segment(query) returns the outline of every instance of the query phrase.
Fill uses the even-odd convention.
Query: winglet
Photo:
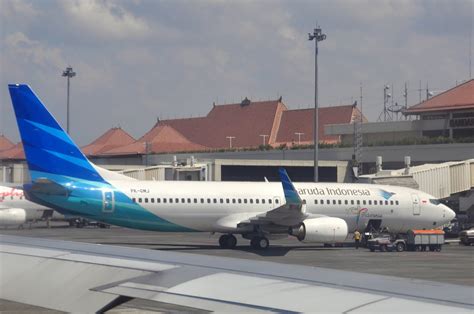
[[[279,174],[282,185],[283,188],[286,201],[286,204],[291,205],[302,205],[303,203],[297,192],[286,171],[283,167],[279,169]]]

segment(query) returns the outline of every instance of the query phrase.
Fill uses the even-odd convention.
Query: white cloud
[[[150,28],[146,21],[140,18],[135,16],[116,3],[111,1],[83,0],[76,0],[74,1],[59,1],[67,13],[80,27],[89,31],[90,36],[97,36],[106,38],[111,37],[114,39],[137,38],[142,38],[147,37],[150,33]]]

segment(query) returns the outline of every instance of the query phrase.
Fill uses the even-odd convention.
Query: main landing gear
[[[268,248],[269,246],[269,241],[266,237],[260,236],[256,236],[252,238],[250,244],[253,249],[263,250]]]
[[[234,235],[230,234],[225,234],[219,237],[219,244],[221,248],[226,249],[233,249],[236,247],[237,241],[236,237]],[[269,246],[269,241],[266,237],[262,236],[253,236],[250,241],[250,245],[253,249],[260,250],[264,250],[268,248]],[[244,235],[244,238],[248,238]]]
[[[219,239],[219,244],[221,248],[226,249],[232,249],[236,247],[237,241],[236,237],[234,235],[230,234],[223,234]]]

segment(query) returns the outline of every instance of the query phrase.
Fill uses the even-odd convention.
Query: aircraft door
[[[112,191],[102,191],[102,211],[105,213],[111,213],[114,211],[115,205],[114,192]]]
[[[420,203],[419,198],[417,194],[412,194],[412,199],[413,211],[413,215],[420,215],[421,213]]]

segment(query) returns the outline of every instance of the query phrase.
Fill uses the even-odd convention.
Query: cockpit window
[[[441,203],[440,200],[436,199],[429,199],[430,203],[434,204],[435,205],[439,205]]]

